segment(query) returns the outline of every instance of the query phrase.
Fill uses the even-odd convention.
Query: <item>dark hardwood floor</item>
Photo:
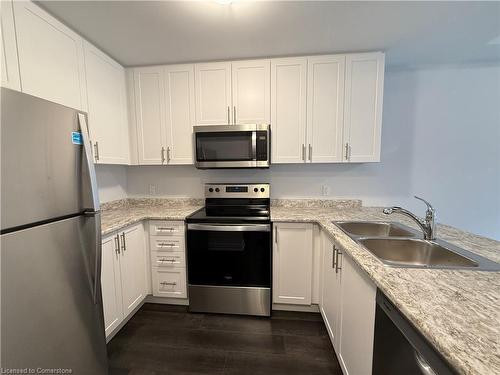
[[[332,374],[341,375],[341,371],[320,315],[313,313],[274,312],[272,318],[264,318],[210,314],[196,314],[188,313],[186,308],[166,305],[145,304],[117,335],[108,343],[108,354],[110,366],[110,375],[185,375],[189,374],[210,375],[262,375],[266,374],[281,375],[309,374],[314,375]]]

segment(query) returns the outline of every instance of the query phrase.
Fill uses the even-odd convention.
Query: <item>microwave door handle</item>
[[[257,136],[256,131],[252,131],[252,158],[255,162],[257,160],[256,147],[257,140]]]

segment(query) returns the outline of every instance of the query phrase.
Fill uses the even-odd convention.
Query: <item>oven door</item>
[[[271,237],[270,224],[246,224],[242,225],[226,224],[193,224],[187,225],[188,273],[189,285],[253,287],[270,288],[271,282]]]
[[[228,126],[198,126],[194,128],[195,158],[195,166],[200,169],[215,168],[236,168],[269,167],[268,153],[267,152],[268,146],[261,143],[267,143],[268,135],[260,135],[264,140],[259,142],[259,147],[258,147],[257,133],[267,134],[266,131],[257,131],[256,125],[230,125]]]

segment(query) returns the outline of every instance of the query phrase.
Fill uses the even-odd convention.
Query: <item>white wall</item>
[[[322,185],[329,186],[329,198],[349,197],[362,199],[365,205],[404,205],[423,215],[424,206],[410,198],[415,194],[428,198],[438,210],[438,220],[476,233],[500,239],[500,73],[500,66],[477,66],[435,68],[386,72],[385,83],[381,163],[370,164],[286,165],[274,165],[268,170],[235,170],[201,171],[189,166],[143,166],[127,167],[127,191],[130,197],[149,195],[150,185],[154,185],[157,196],[180,196],[203,197],[202,185],[206,182],[250,181],[272,183],[272,197],[321,197]],[[109,177],[107,191],[112,190]]]
[[[100,202],[103,203],[114,200],[126,198],[127,196],[127,172],[125,166],[107,165],[96,165],[96,176],[99,189],[99,194]]]

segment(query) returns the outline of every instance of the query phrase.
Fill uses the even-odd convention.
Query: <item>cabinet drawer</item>
[[[150,236],[184,236],[184,221],[150,221]]]
[[[184,237],[179,237],[157,236],[151,236],[150,239],[150,247],[152,251],[165,252],[171,253],[174,252],[184,252]]]
[[[153,270],[153,295],[159,297],[182,298],[187,298],[186,277],[185,268],[174,268],[168,269],[155,267]]]
[[[165,267],[171,268],[174,267],[185,267],[185,259],[184,252],[173,252],[169,254],[154,252],[152,252],[152,262],[153,266],[164,268]]]

